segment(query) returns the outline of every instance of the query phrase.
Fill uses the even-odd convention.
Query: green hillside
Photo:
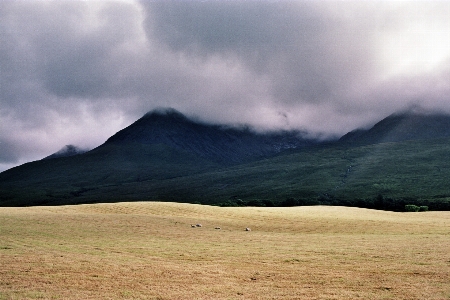
[[[294,151],[259,161],[227,167],[210,164],[161,148],[144,149],[139,152],[158,158],[152,160],[130,157],[129,174],[123,161],[121,166],[113,164],[116,160],[111,153],[104,154],[101,159],[111,159],[111,164],[102,164],[97,169],[95,155],[103,155],[94,151],[90,156],[79,156],[79,160],[93,160],[89,172],[76,169],[73,159],[60,159],[58,163],[61,170],[65,169],[64,163],[70,161],[70,174],[50,172],[51,179],[42,170],[47,161],[30,164],[29,169],[19,168],[20,172],[41,171],[25,180],[19,172],[17,180],[5,180],[5,173],[0,174],[0,205],[5,206],[46,204],[52,205],[82,203],[147,200],[184,202],[221,205],[284,206],[324,204],[354,206],[395,210],[403,210],[405,204],[428,205],[431,210],[450,210],[450,188],[448,179],[450,175],[450,139],[432,139],[360,146],[356,147],[331,145]],[[108,178],[103,176],[105,165],[110,167]],[[87,161],[78,163],[84,168]],[[13,172],[6,172],[9,177],[14,176]],[[136,172],[137,166],[141,172]],[[80,171],[80,176],[74,176]]]
[[[0,173],[0,206],[27,206],[31,205],[79,203],[81,198],[88,202],[107,201],[111,196],[115,198],[114,194],[103,193],[107,188],[125,186],[123,193],[133,193],[133,187],[130,191],[127,186],[151,180],[160,182],[174,177],[187,176],[217,168],[216,164],[181,151],[176,151],[164,145],[146,145],[138,143],[126,143],[119,146],[105,145],[82,155],[52,159],[48,159],[32,162]]]
[[[449,209],[450,189],[448,178],[450,178],[450,162],[447,157],[450,152],[450,140],[446,139],[379,144],[352,148],[333,146],[294,153],[252,163],[205,173],[147,185],[143,183],[138,187],[152,198],[190,202],[197,201],[208,204],[237,205],[241,204],[260,205],[302,205],[325,204],[354,206],[398,210],[402,210],[405,204],[429,205],[431,209]],[[165,192],[169,187],[171,192]]]

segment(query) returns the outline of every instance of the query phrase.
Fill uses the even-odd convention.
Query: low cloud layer
[[[450,2],[384,1],[157,1],[1,1],[0,6],[0,120],[0,171],[12,166],[49,155],[68,143],[91,148],[99,145],[116,132],[156,107],[172,107],[182,112],[209,122],[231,124],[246,123],[262,129],[295,128],[324,136],[341,135],[355,128],[369,125],[393,112],[413,106],[450,112]]]

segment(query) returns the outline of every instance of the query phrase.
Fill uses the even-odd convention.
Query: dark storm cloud
[[[154,3],[143,2],[147,8],[146,29],[147,35],[159,41],[169,49],[201,64],[218,57],[223,61],[239,65],[254,82],[248,82],[259,90],[263,85],[264,91],[261,95],[257,90],[251,92],[247,89],[239,92],[239,86],[234,86],[235,96],[247,106],[236,104],[243,109],[253,110],[258,102],[273,113],[264,117],[269,126],[287,124],[283,118],[277,118],[277,113],[291,112],[288,117],[290,125],[305,127],[311,130],[333,133],[342,133],[364,123],[353,118],[357,114],[369,116],[368,123],[400,107],[374,103],[374,98],[369,101],[372,108],[368,109],[364,93],[378,88],[378,75],[383,71],[378,57],[379,37],[384,26],[389,27],[392,13],[378,10],[374,5],[364,6],[346,2],[250,2],[230,1],[189,2],[165,1]],[[225,105],[229,92],[226,90],[209,100],[217,105]],[[256,123],[263,110],[254,109],[255,115],[239,115],[245,122]],[[221,109],[216,112],[211,110],[214,119],[220,119],[228,110]],[[225,119],[232,120],[233,110]],[[322,122],[323,117],[330,122]],[[202,94],[204,89],[198,89]]]
[[[219,55],[225,59],[232,57],[238,57],[239,61],[258,75],[267,74],[275,85],[275,96],[282,96],[284,101],[293,101],[304,95],[306,101],[317,99],[331,90],[322,70],[317,70],[323,62],[325,56],[322,37],[333,24],[327,24],[314,8],[312,3],[260,2],[251,1],[243,2],[234,1],[184,2],[165,1],[167,2],[150,3],[150,13],[147,19],[148,32],[154,33],[157,38],[169,46],[172,50],[184,53],[188,55],[205,57]],[[290,95],[285,95],[281,90],[288,91]]]
[[[112,86],[112,79],[118,63],[113,59],[114,51],[133,37],[133,16],[127,11],[127,7],[116,4],[101,8],[96,12],[85,2],[75,2],[69,1],[48,3],[27,1],[20,2],[4,4],[2,25],[4,40],[8,42],[4,47],[4,60],[8,65],[5,69],[13,79],[25,76],[29,80],[41,85],[45,91],[60,98],[75,97],[84,97],[97,98],[108,94]]]
[[[282,49],[289,45],[290,37],[301,23],[305,33],[311,35],[315,31],[320,30],[321,25],[316,22],[323,23],[308,10],[309,16],[295,16],[291,6],[298,6],[277,2],[254,2],[218,1],[202,2],[188,1],[184,2],[172,1],[165,1],[156,3],[142,2],[149,7],[150,15],[147,21],[148,32],[154,31],[160,40],[166,43],[176,50],[190,52],[194,55],[231,51],[246,54],[254,51],[261,52],[272,52],[277,49]]]
[[[324,15],[313,2],[285,2],[227,1],[193,2],[165,1],[154,3],[147,3],[150,12],[147,21],[147,32],[154,35],[173,50],[192,56],[205,57],[219,55],[224,59],[236,57],[243,64],[256,74],[269,76],[274,85],[273,96],[284,102],[309,101],[321,101],[333,94],[340,85],[343,77],[348,81],[354,79],[344,75],[356,75],[359,69],[367,69],[367,61],[362,60],[362,51],[366,52],[370,50],[367,41],[369,34],[365,34],[361,24],[347,25],[342,26],[341,21],[333,16]]]
[[[136,32],[140,25],[136,23],[134,8],[120,3],[89,4],[85,2],[65,1],[48,2],[44,1],[2,1],[0,9],[0,39],[2,43],[0,48],[1,80],[0,103],[0,130],[1,144],[0,161],[4,163],[11,162],[19,162],[40,157],[60,148],[62,143],[71,143],[68,139],[74,139],[91,147],[99,143],[119,128],[118,122],[123,123],[122,119],[117,120],[124,96],[116,92],[117,76],[120,76],[122,62],[127,60],[135,49],[127,50],[127,42],[133,46],[134,40],[142,38]],[[108,120],[109,127],[97,128],[105,124],[105,114],[117,119]],[[102,133],[99,137],[92,136],[91,132]],[[85,135],[84,142],[81,134]]]
[[[0,6],[0,81],[0,170],[15,164],[46,156],[67,144],[73,144],[83,147],[94,147],[153,108],[169,106],[206,121],[225,123],[246,123],[263,128],[302,128],[314,134],[334,135],[372,123],[399,109],[417,105],[430,109],[449,110],[450,75],[450,2],[303,1],[1,1]]]

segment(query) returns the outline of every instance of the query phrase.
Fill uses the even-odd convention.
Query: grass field
[[[0,299],[431,299],[450,299],[450,212],[397,213],[356,208],[316,206],[287,208],[217,207],[186,204],[150,202],[124,203],[50,207],[0,208]],[[201,223],[202,227],[191,228],[191,224]]]

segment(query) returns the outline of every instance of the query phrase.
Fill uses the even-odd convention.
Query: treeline
[[[216,204],[223,207],[242,207],[246,206],[265,207],[282,207],[305,206],[321,205],[340,206],[358,207],[363,208],[401,212],[410,211],[411,207],[415,206],[421,208],[420,211],[430,210],[437,211],[450,211],[450,197],[446,196],[436,196],[431,199],[419,199],[411,197],[395,198],[385,197],[381,195],[367,199],[340,199],[328,194],[324,194],[314,198],[298,198],[290,197],[282,201],[262,200],[251,200],[245,201],[241,199],[233,198],[221,203]]]

